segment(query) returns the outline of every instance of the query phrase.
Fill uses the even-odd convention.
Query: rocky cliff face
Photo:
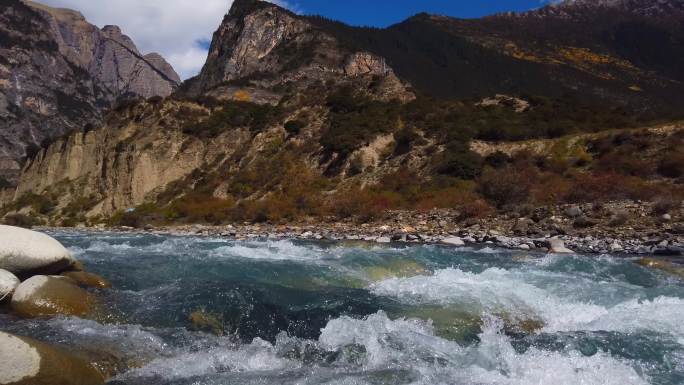
[[[338,41],[302,18],[269,3],[247,0],[237,0],[214,36],[207,62],[198,77],[188,82],[177,99],[185,93],[227,101],[250,102],[250,105],[238,105],[237,109],[250,109],[251,103],[270,105],[265,109],[278,115],[257,131],[248,124],[237,123],[236,127],[207,138],[201,133],[187,134],[189,121],[199,124],[221,114],[223,110],[192,101],[168,100],[158,104],[144,103],[110,115],[102,129],[84,133],[77,133],[57,141],[27,163],[14,197],[19,198],[32,191],[55,196],[62,208],[77,200],[94,202],[86,210],[90,216],[106,215],[150,201],[156,201],[160,195],[178,194],[183,191],[168,192],[174,185],[191,186],[218,172],[229,172],[225,179],[211,186],[213,196],[224,197],[235,173],[260,167],[275,153],[292,155],[292,146],[306,147],[295,156],[320,174],[332,160],[324,160],[318,141],[324,129],[326,109],[301,104],[301,98],[324,102],[328,94],[347,87],[376,101],[409,100],[414,98],[406,83],[400,81],[382,58],[369,52],[349,50],[340,46]],[[359,149],[359,156],[363,162],[376,164],[381,161],[378,153],[392,143],[392,135],[386,136]],[[290,136],[284,128],[285,122],[306,117],[307,124],[298,135]],[[273,148],[278,142],[283,146]],[[232,120],[229,114],[224,119]]]
[[[103,110],[110,107],[118,97],[135,97],[168,96],[181,81],[171,67],[158,54],[142,55],[128,37],[122,34],[118,27],[109,26],[101,30],[87,22],[80,13],[71,10],[50,8],[36,3],[13,0],[1,0],[0,8],[0,179],[11,182],[15,181],[25,156],[33,156],[43,141],[52,139],[68,132],[94,127],[100,124]]]
[[[382,57],[366,52],[343,47],[339,41],[307,20],[271,3],[254,0],[237,0],[214,35],[206,64],[198,77],[190,81],[187,87],[193,95],[210,94],[223,97],[234,94],[226,91],[237,84],[275,93],[282,96],[276,89],[284,85],[301,89],[307,87],[316,82],[331,82],[339,86],[345,83],[353,83],[359,87],[364,87],[377,98],[388,100],[393,99],[410,100],[413,96],[407,89],[407,84],[400,81]]]

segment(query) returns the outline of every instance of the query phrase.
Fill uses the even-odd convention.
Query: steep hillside
[[[409,81],[422,92],[443,97],[487,96],[496,93],[531,94],[554,96],[570,94],[608,104],[626,106],[635,113],[652,114],[675,114],[682,111],[684,52],[684,15],[681,0],[663,1],[569,1],[521,14],[511,13],[471,20],[421,14],[386,29],[355,28],[322,18],[310,18],[313,22],[334,35],[348,46],[359,47],[384,57],[400,77]]]
[[[102,128],[61,138],[28,161],[18,186],[0,213],[9,221],[48,221],[55,224],[100,223],[142,225],[149,223],[221,223],[239,221],[289,221],[309,217],[374,217],[391,208],[419,209],[457,207],[464,218],[527,205],[596,202],[618,199],[670,200],[681,198],[683,133],[678,124],[664,135],[638,129],[650,122],[592,86],[558,74],[572,72],[593,80],[594,72],[564,63],[549,64],[499,52],[495,35],[485,43],[451,29],[469,22],[422,15],[389,30],[415,29],[405,43],[428,50],[399,62],[392,48],[384,58],[374,49],[391,45],[361,38],[370,30],[358,30],[316,18],[298,16],[273,4],[252,0],[237,0],[214,35],[207,62],[199,75],[185,83],[169,98],[123,104],[108,114]],[[442,83],[461,82],[466,98],[433,98],[420,85],[419,75]],[[505,144],[494,145],[492,141],[522,141],[544,137],[551,143],[542,151],[505,151]],[[427,63],[415,67],[414,85],[397,75],[403,72],[389,64],[409,65]],[[495,93],[509,79],[527,92]],[[659,94],[644,92],[641,102],[655,103]],[[443,69],[454,74],[429,70],[439,60],[445,60]],[[476,23],[498,23],[499,18],[512,21],[514,16],[499,16]],[[553,89],[566,87],[578,89],[574,97]],[[452,47],[445,58],[430,46]],[[609,91],[624,78],[605,79]],[[497,67],[488,78],[486,65]],[[610,69],[622,69],[608,62]],[[546,71],[558,67],[560,72]]]
[[[36,3],[13,0],[1,0],[0,5],[0,177],[3,183],[14,182],[25,156],[33,156],[43,141],[50,140],[67,132],[93,129],[101,124],[102,112],[122,97],[134,97],[169,96],[181,80],[168,63],[157,54],[142,55],[128,37],[116,26],[107,26],[101,30],[87,22],[80,13],[71,10],[50,8]]]

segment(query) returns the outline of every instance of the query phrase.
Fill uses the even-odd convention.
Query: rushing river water
[[[371,384],[375,385],[424,384],[617,384],[684,384],[684,283],[677,278],[639,266],[628,258],[545,255],[487,249],[457,249],[432,245],[410,246],[382,246],[359,243],[308,243],[296,241],[237,241],[207,238],[101,234],[57,233],[58,237],[89,269],[111,280],[115,288],[98,294],[107,308],[99,321],[70,318],[22,321],[0,314],[0,329],[84,351],[106,352],[120,363],[112,384]]]

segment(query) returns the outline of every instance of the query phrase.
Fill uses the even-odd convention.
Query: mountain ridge
[[[87,130],[101,125],[103,114],[118,98],[134,97],[169,96],[180,83],[180,79],[171,66],[158,54],[141,55],[130,38],[122,33],[119,27],[107,26],[101,29],[91,24],[77,11],[54,8],[30,1],[4,0],[0,3],[0,48],[3,58],[0,62],[0,174],[3,184],[16,182],[24,158],[34,156],[43,142],[75,130]]]

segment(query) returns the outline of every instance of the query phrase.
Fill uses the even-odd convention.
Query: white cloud
[[[37,0],[40,2],[55,7],[69,8],[79,11],[92,23],[100,27],[110,24],[119,25],[125,34],[129,35],[142,53],[158,52],[168,60],[184,80],[198,73],[205,61],[207,53],[205,49],[200,46],[199,41],[210,41],[213,33],[217,28],[232,4],[232,0]]]

